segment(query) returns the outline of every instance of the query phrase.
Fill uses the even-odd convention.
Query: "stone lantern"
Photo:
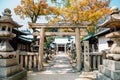
[[[0,37],[1,41],[0,46],[0,51],[1,57],[7,58],[8,56],[7,55],[5,56],[2,55],[3,53],[6,54],[9,52],[14,51],[12,47],[9,43],[9,40],[15,37],[16,36],[13,32],[12,34],[12,28],[20,27],[20,25],[19,25],[12,20],[11,15],[11,11],[9,9],[5,9],[3,15],[0,19]]]
[[[18,24],[14,21],[13,20],[11,17],[11,10],[8,9],[8,8],[4,10],[3,14],[4,15],[0,17],[0,80],[22,80],[22,78],[26,77],[26,70],[22,69],[21,65],[18,63],[17,52],[15,51],[14,50],[10,44],[9,45],[9,40],[10,40],[15,37],[17,36],[13,33],[12,34],[12,29],[14,28],[18,28],[22,26]]]
[[[114,42],[110,49],[110,54],[107,54],[107,57],[110,58],[114,59],[115,60],[120,60],[120,16],[118,7],[113,7],[112,6],[111,11],[110,19],[101,25],[102,27],[106,28],[106,27],[111,29],[114,30],[114,31],[106,35],[105,36],[105,37],[110,38],[112,38],[110,39]]]
[[[97,76],[97,80],[120,80],[120,16],[119,12],[120,12],[118,8],[119,7],[112,7],[111,10],[111,14],[109,20],[105,21],[103,24],[99,25],[104,28],[109,28],[114,32],[112,32],[108,34],[104,36],[108,38],[109,38],[114,42],[110,48],[110,53],[106,55],[107,57],[107,59],[103,59],[103,65],[100,65],[99,68],[99,72]]]

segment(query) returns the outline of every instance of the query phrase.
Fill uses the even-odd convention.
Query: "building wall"
[[[100,37],[98,39],[98,51],[101,52],[102,50],[109,49],[107,41],[111,39],[110,38]]]

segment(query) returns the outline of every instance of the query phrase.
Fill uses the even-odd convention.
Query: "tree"
[[[36,2],[33,0],[21,0],[21,5],[19,5],[15,8],[14,9],[14,13],[15,11],[16,15],[20,15],[21,18],[23,18],[27,17],[31,19],[31,22],[36,23],[36,22],[40,15],[45,15],[49,13],[48,7],[49,8],[48,4],[44,1],[39,0]]]
[[[110,0],[66,0],[67,2],[68,3],[64,2],[67,4],[68,4],[70,5],[65,5],[67,6],[57,8],[59,12],[56,13],[60,13],[55,16],[53,20],[52,18],[50,21],[50,23],[53,23],[57,21],[59,22],[63,22],[72,23],[74,25],[79,26],[86,25],[88,23],[91,25],[89,26],[88,27],[88,32],[91,33],[95,33],[96,31],[96,27],[95,27],[99,22],[99,21],[104,19],[107,13],[108,15],[110,11],[108,5],[109,7]],[[57,10],[54,13],[55,15]],[[57,0],[53,0],[55,1]]]
[[[49,7],[47,3],[45,2],[47,1],[43,1],[39,0],[38,1],[32,0],[21,0],[21,4],[19,5],[15,8],[14,9],[15,14],[21,16],[19,17],[23,19],[27,17],[28,19],[29,17],[32,23],[36,23],[36,22],[39,17],[39,16],[44,15],[50,14],[49,13]],[[34,45],[37,38],[37,36],[34,36],[33,42],[33,46]],[[33,32],[37,31],[35,30],[37,29],[33,29]]]
[[[81,55],[80,40],[80,31],[78,27],[83,26],[88,26],[88,24],[92,26],[88,27],[89,34],[90,33],[95,33],[96,29],[96,27],[94,27],[98,24],[99,20],[103,17],[101,16],[105,16],[105,14],[109,13],[109,8],[106,6],[108,6],[110,1],[108,0],[69,0],[68,3],[69,5],[61,7],[59,7],[54,11],[54,15],[56,15],[52,20],[51,18],[50,23],[54,23],[58,22],[59,23],[68,23],[77,27],[76,29],[75,27],[76,37],[76,46],[77,62],[77,66],[76,66],[78,71],[80,71],[82,66],[81,62],[82,62],[81,58],[82,54]]]

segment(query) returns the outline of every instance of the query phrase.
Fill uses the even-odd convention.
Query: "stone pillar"
[[[41,28],[40,31],[40,40],[39,44],[40,42],[39,46],[40,44],[39,49],[39,53],[38,58],[39,56],[38,61],[38,68],[39,72],[41,70],[43,70],[43,59],[44,47],[44,28]]]
[[[93,58],[93,69],[96,70],[96,55],[94,55]]]
[[[65,53],[67,53],[66,47],[66,43],[64,46]]]
[[[81,46],[80,41],[80,29],[78,28],[75,29],[76,37],[76,48],[77,60],[77,70],[80,71],[81,71],[81,69],[82,63],[81,65],[82,61],[81,60],[82,56],[81,52],[81,48],[80,44]]]
[[[89,46],[89,41],[84,41],[84,70],[86,71],[90,71],[91,67],[90,66],[90,59]]]
[[[12,32],[12,28],[10,28],[10,32]]]
[[[92,44],[92,52],[95,52],[94,44]]]
[[[73,47],[73,42],[71,42],[71,46],[70,50],[72,53]]]
[[[0,26],[0,32],[2,30],[2,26]]]
[[[58,44],[56,44],[56,53],[58,53]]]

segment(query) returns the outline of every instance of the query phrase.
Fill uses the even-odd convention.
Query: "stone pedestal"
[[[2,52],[4,53],[0,52],[0,56],[1,54],[2,58],[0,58],[0,80],[24,80],[22,79],[26,80],[28,79],[24,79],[27,77],[27,71],[23,69],[19,63],[18,64],[18,59],[16,57],[16,53],[14,52]]]
[[[111,60],[107,59],[104,59],[103,61],[103,65],[100,65],[99,68],[99,73],[97,75],[97,80],[120,80],[120,61]]]

